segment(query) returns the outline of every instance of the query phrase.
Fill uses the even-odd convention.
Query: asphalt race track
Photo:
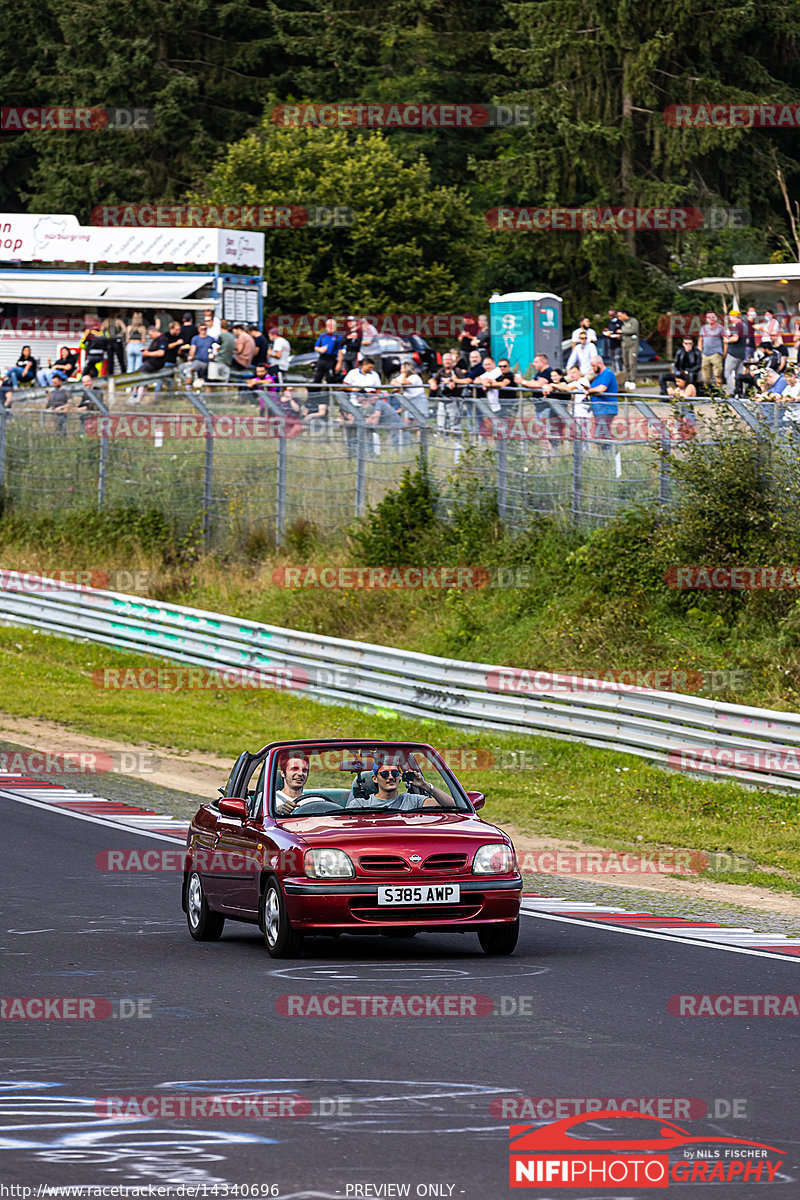
[[[234,1195],[231,1185],[260,1185],[260,1193],[285,1197],[450,1196],[479,1200],[516,1194],[636,1199],[652,1190],[533,1187],[512,1194],[508,1184],[508,1123],[547,1124],[541,1117],[503,1117],[502,1101],[512,1098],[673,1098],[658,1114],[702,1135],[742,1138],[782,1148],[785,1158],[773,1183],[669,1183],[680,1196],[800,1197],[798,1114],[798,1017],[678,1017],[668,1011],[673,994],[783,994],[800,992],[797,961],[525,916],[519,948],[513,958],[487,958],[473,936],[320,939],[307,942],[303,959],[280,963],[268,958],[257,928],[229,923],[219,943],[199,944],[190,939],[180,907],[178,874],[103,873],[95,855],[112,847],[151,849],[166,843],[2,798],[3,998],[103,997],[112,1004],[103,1019],[3,1020],[0,1184],[81,1185],[197,1185],[200,1195]],[[490,996],[494,1014],[390,1017],[282,1016],[281,996],[322,995]],[[249,1118],[232,1116],[108,1118],[97,1100],[117,1096],[229,1096],[233,1093],[304,1097],[304,1115]]]

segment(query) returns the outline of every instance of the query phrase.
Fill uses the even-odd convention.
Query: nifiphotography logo
[[[570,1116],[542,1127],[511,1125],[509,1187],[591,1188],[667,1188],[672,1183],[772,1183],[783,1161],[784,1152],[770,1145],[744,1139],[693,1134],[681,1126],[639,1113],[610,1110]],[[600,1134],[597,1128],[600,1120],[608,1127]]]

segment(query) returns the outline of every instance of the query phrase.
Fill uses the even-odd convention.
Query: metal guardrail
[[[491,678],[510,668],[450,659],[266,625],[198,609],[26,575],[24,585],[6,569],[0,577],[0,623],[29,627],[207,669],[245,671],[266,685],[296,689],[320,701],[381,713],[399,714],[442,721],[455,726],[553,737],[632,754],[657,764],[690,769],[695,756],[711,752],[710,762],[695,771],[748,784],[800,792],[800,715],[713,701],[704,698],[606,683],[591,691],[591,681],[578,676],[549,676],[557,695],[496,691]]]

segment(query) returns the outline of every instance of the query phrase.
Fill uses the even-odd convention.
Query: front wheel
[[[273,958],[293,958],[299,956],[303,943],[303,935],[291,927],[286,910],[285,902],[279,883],[274,878],[267,883],[262,896],[261,909],[261,926],[267,951]]]
[[[480,944],[485,953],[492,956],[510,955],[514,950],[517,944],[519,933],[519,917],[512,923],[499,923],[481,928],[478,932],[478,936]]]
[[[186,884],[186,894],[187,922],[191,936],[197,941],[211,941],[218,940],[222,934],[225,922],[225,916],[209,908],[200,877],[196,871],[192,871]]]

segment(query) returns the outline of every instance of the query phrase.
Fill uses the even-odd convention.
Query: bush
[[[359,566],[399,566],[411,564],[418,557],[421,542],[436,534],[436,492],[424,466],[415,471],[406,470],[397,489],[387,492],[383,499],[352,527],[349,535],[352,548],[357,552]]]

